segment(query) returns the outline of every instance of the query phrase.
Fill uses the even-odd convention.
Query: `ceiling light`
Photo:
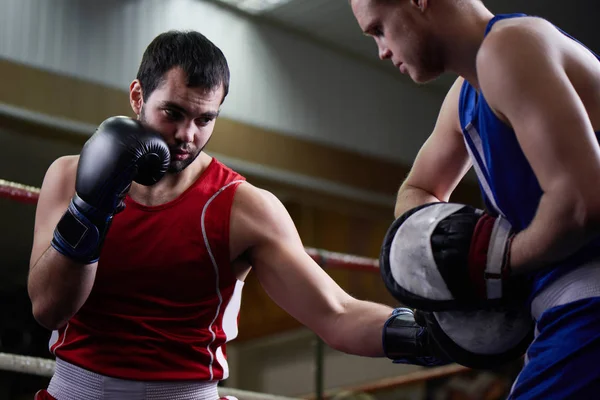
[[[265,12],[271,10],[291,1],[292,0],[217,0],[219,1],[236,7],[246,12],[254,14],[264,13]]]

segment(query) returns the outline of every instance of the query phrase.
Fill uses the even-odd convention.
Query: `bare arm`
[[[505,26],[490,34],[484,43],[477,62],[480,84],[491,107],[513,127],[520,145],[536,176],[543,192],[535,217],[527,228],[515,236],[511,249],[511,265],[515,273],[534,271],[571,255],[600,233],[600,148],[586,110],[568,77],[563,64],[564,56],[554,37],[559,33],[549,24],[541,20],[528,26]]]
[[[408,210],[420,205],[432,202],[447,201],[452,193],[471,165],[462,135],[458,114],[458,105],[460,90],[463,80],[458,78],[448,93],[442,105],[434,130],[419,152],[407,178],[399,190],[394,214],[396,218]]]
[[[97,263],[86,265],[76,263],[59,253],[50,245],[56,225],[64,213],[75,190],[75,174],[77,162],[77,157],[63,157],[55,161],[49,168],[44,179],[36,209],[34,236],[30,262],[30,269],[28,279],[28,291],[32,304],[34,317],[40,324],[48,329],[56,329],[62,327],[76,313],[86,300],[93,286]]]
[[[287,211],[274,195],[244,183],[238,190],[234,204],[231,231],[242,236],[249,245],[249,257],[261,284],[270,297],[288,313],[317,334],[330,346],[340,351],[363,356],[383,356],[382,331],[384,323],[391,314],[392,309],[386,306],[355,299],[346,293],[306,252],[292,220]]]

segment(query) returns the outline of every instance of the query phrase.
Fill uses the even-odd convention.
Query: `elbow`
[[[61,297],[59,294],[52,290],[47,286],[36,284],[34,280],[29,279],[28,284],[28,293],[31,304],[32,316],[37,323],[48,330],[57,330],[63,327],[76,312],[78,310],[68,303],[66,299]]]
[[[585,235],[596,236],[600,235],[600,212],[594,212],[590,212],[585,215],[581,223],[582,227],[582,231],[583,231]]]
[[[397,219],[405,213],[411,207],[407,207],[407,203],[406,199],[410,197],[410,193],[412,187],[405,181],[401,186],[398,191],[394,208],[394,218]],[[414,187],[412,190],[414,191]]]
[[[68,319],[56,312],[55,308],[46,303],[39,301],[32,301],[32,310],[33,316],[37,323],[43,327],[49,330],[57,330],[64,326],[67,323]]]
[[[586,234],[594,235],[595,234],[600,234],[600,205],[596,198],[587,202],[585,199],[578,199],[578,201],[573,201],[568,209],[570,209],[570,213],[572,216],[572,224],[575,229]]]
[[[343,335],[331,328],[328,333],[320,335],[321,339],[331,348],[338,351],[345,352],[345,347],[343,341]]]
[[[416,207],[430,203],[438,202],[447,200],[440,200],[440,197],[431,191],[404,181],[398,192],[394,209],[394,218],[396,219],[400,218],[403,214],[411,210]]]
[[[326,335],[320,335],[321,338],[326,345],[332,349],[343,353],[352,354],[354,353],[350,347],[345,343],[344,339],[344,335],[340,332],[333,332]]]
[[[589,187],[583,188],[574,184],[570,179],[558,179],[546,189],[538,207],[538,213],[543,215],[547,221],[553,221],[556,225],[560,226],[559,230],[566,234],[578,234],[592,235],[595,233],[600,233],[600,196],[595,187]]]
[[[580,217],[581,223],[585,230],[594,233],[600,233],[600,203],[597,196],[591,201],[584,203],[584,207],[581,207]]]

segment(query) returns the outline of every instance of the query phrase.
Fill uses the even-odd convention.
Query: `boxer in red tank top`
[[[243,283],[237,280],[229,260],[230,213],[235,191],[245,179],[213,158],[197,180],[176,199],[154,206],[140,204],[129,196],[125,200],[126,208],[114,218],[101,252],[93,288],[85,304],[52,338],[50,350],[58,357],[76,365],[91,367],[100,374],[135,380],[207,380],[227,378],[228,373],[225,358],[225,343],[237,336],[237,320]],[[123,360],[122,349],[127,349],[127,359]]]
[[[243,281],[252,268],[271,299],[336,349],[353,354],[421,364],[444,363],[448,360],[430,358],[439,351],[427,338],[427,331],[415,322],[411,310],[399,310],[349,297],[307,254],[287,210],[275,196],[246,182],[244,178],[202,151],[212,135],[219,109],[228,91],[229,70],[223,53],[200,33],[170,31],[157,36],[145,51],[136,79],[130,85],[130,103],[137,119],[118,117],[103,122],[78,155],[59,158],[50,166],[43,181],[37,209],[28,288],[36,321],[53,331],[49,349],[56,358],[56,370],[47,390],[38,393],[38,398],[68,399],[73,398],[100,399],[137,398],[168,399],[218,399],[217,382],[228,377],[226,343],[236,337]]]

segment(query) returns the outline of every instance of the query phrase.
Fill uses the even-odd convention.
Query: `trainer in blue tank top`
[[[459,104],[459,116],[463,134],[477,174],[479,184],[486,206],[490,212],[505,216],[518,231],[527,227],[533,219],[541,197],[542,191],[531,167],[519,145],[514,131],[496,116],[487,103],[483,94],[477,92],[466,80],[461,89]],[[563,262],[549,267],[536,274],[534,281],[533,296],[564,273],[590,259],[600,256],[600,239],[590,244]],[[493,17],[486,27],[485,36],[489,33],[494,23],[500,20],[527,16],[524,14],[504,14]],[[574,41],[578,41],[558,28],[557,29]]]

